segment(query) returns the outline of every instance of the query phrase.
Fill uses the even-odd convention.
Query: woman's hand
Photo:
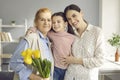
[[[26,35],[33,33],[34,33],[38,30],[34,27],[29,27],[27,31],[26,30]]]
[[[70,56],[62,57],[61,59],[61,63],[65,65],[71,64],[74,63],[74,58],[71,54]]]
[[[71,64],[83,64],[82,58],[77,58],[71,55],[70,56],[62,57],[61,61],[62,63],[63,64],[65,65],[68,64],[66,65]]]
[[[32,73],[29,78],[31,80],[42,80],[44,79],[39,76]]]

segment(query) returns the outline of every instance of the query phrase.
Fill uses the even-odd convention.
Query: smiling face
[[[66,14],[67,19],[70,25],[76,28],[79,28],[83,21],[83,16],[82,12],[79,12],[75,10],[68,10]]]
[[[44,9],[45,8],[41,9],[36,13],[35,20],[34,19],[36,27],[42,34],[46,36],[48,32],[51,28],[51,13],[49,9],[46,8]]]
[[[53,16],[52,19],[52,29],[56,32],[60,32],[65,31],[65,28],[67,24],[67,22],[65,22],[61,16]]]
[[[41,13],[39,14],[39,18],[37,22],[37,29],[39,30],[44,34],[46,34],[51,28],[51,14],[47,12],[43,13]]]

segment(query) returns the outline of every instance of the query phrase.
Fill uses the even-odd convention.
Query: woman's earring
[[[65,29],[65,31],[68,31],[68,26],[66,26]]]

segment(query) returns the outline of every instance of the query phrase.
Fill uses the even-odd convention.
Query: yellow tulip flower
[[[20,54],[24,57],[29,56],[31,57],[32,55],[32,49],[29,48],[27,49]]]
[[[32,49],[28,48],[26,51],[27,56],[32,56]]]
[[[27,51],[24,51],[20,54],[24,57],[27,55],[26,52]]]
[[[40,51],[38,50],[34,50],[33,53],[34,58],[40,58]]]
[[[43,60],[38,58],[42,57],[41,56],[41,54],[40,50],[33,50],[29,48],[27,49],[20,54],[23,56],[24,60],[25,63],[29,65],[31,65],[36,69],[37,69],[41,77],[46,78],[48,78],[50,74],[51,68],[51,62],[49,60],[45,59]]]
[[[27,64],[32,64],[32,58],[30,56],[26,56],[24,59],[24,62]]]

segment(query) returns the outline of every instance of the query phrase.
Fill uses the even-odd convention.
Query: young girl
[[[64,57],[70,56],[71,54],[71,47],[73,42],[75,38],[75,36],[71,34],[69,34],[66,30],[66,29],[71,27],[67,26],[68,22],[67,24],[67,20],[63,12],[57,12],[59,13],[54,13],[52,16],[52,29],[49,33],[48,31],[48,36],[52,43],[52,44],[51,46],[54,59],[54,72],[53,77],[54,79],[52,80],[64,80],[64,78],[65,72],[68,66],[67,64],[65,65],[64,63],[63,65],[61,59]]]

